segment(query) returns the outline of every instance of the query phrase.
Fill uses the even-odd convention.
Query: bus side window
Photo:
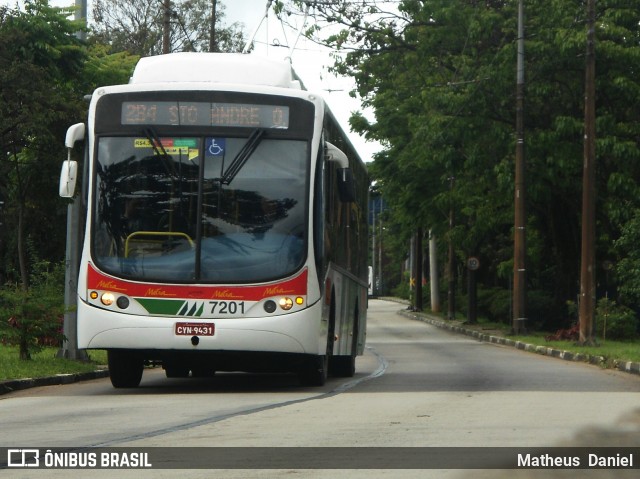
[[[314,192],[314,230],[313,235],[315,259],[320,284],[322,284],[326,268],[326,263],[325,258],[326,254],[325,233],[326,235],[325,222],[326,219],[325,214],[327,204],[326,191],[325,193],[326,182],[324,178],[325,172],[325,164],[322,152],[322,147],[319,150],[316,166]]]

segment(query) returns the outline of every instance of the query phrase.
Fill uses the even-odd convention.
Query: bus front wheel
[[[336,312],[335,297],[335,291],[332,291],[329,316],[328,321],[328,328],[326,342],[325,354],[320,356],[313,357],[303,368],[299,373],[299,377],[300,381],[303,386],[323,386],[328,378],[330,365],[331,364],[335,339],[335,316]]]
[[[134,353],[129,351],[113,350],[108,350],[108,364],[110,379],[114,388],[134,388],[140,385],[144,366],[143,358]]]
[[[327,334],[325,354],[320,356],[313,357],[299,373],[299,377],[300,381],[303,386],[324,386],[328,377],[330,365],[332,361],[333,350],[335,339],[335,302],[332,295],[329,320],[329,325]]]
[[[328,356],[324,355],[325,356],[317,356],[309,361],[298,374],[300,382],[303,386],[311,386],[315,387],[319,386],[323,386],[326,382],[328,375],[329,361]]]

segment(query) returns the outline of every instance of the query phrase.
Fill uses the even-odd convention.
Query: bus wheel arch
[[[345,355],[333,356],[331,359],[330,371],[333,376],[340,377],[353,377],[355,374],[355,365],[358,349],[359,323],[359,306],[356,300],[354,311],[352,335],[351,349],[350,354]]]
[[[323,386],[326,382],[330,371],[335,339],[336,310],[335,293],[335,289],[332,288],[326,340],[325,354],[312,357],[301,369],[298,374],[301,384],[305,386]]]

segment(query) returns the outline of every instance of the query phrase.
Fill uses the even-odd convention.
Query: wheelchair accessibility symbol
[[[206,141],[206,150],[209,156],[223,156],[225,149],[225,139],[207,138]]]

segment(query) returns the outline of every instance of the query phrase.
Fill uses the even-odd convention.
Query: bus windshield
[[[308,149],[307,140],[269,139],[258,130],[244,137],[215,136],[159,137],[149,129],[143,136],[103,136],[98,138],[95,166],[95,196],[91,242],[93,261],[105,272],[119,277],[159,282],[189,282],[218,283],[261,282],[287,276],[299,269],[306,259],[306,225]]]

